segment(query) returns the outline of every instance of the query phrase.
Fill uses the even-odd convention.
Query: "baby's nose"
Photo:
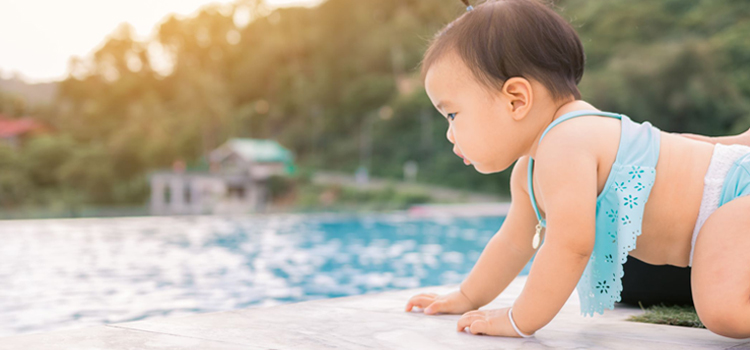
[[[451,127],[449,123],[449,127],[446,134],[446,138],[453,144],[455,144],[454,137],[453,139],[453,134],[452,125]]]

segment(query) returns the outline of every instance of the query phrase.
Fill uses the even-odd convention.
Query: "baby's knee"
[[[707,329],[717,334],[727,337],[738,339],[750,338],[750,304],[747,304],[742,307],[737,307],[731,308],[727,307],[715,306],[708,310],[702,310],[698,313],[701,321]]]

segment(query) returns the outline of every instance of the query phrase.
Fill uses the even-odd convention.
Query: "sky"
[[[67,73],[68,62],[71,56],[85,57],[94,52],[117,27],[121,22],[127,22],[134,27],[137,39],[143,40],[151,36],[157,25],[171,13],[186,16],[194,14],[203,6],[214,3],[229,4],[235,2],[228,0],[211,1],[207,0],[0,0],[0,77],[9,78],[15,74],[28,83],[36,83],[63,80]],[[323,0],[265,0],[270,7],[290,6],[315,6]]]

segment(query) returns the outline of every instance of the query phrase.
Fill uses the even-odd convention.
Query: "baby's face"
[[[495,93],[488,92],[482,85],[475,81],[469,69],[453,54],[449,53],[428,69],[425,81],[425,89],[432,103],[447,120],[449,124],[446,137],[454,146],[453,151],[470,162],[478,172],[486,174],[504,170],[520,157],[522,151],[516,134],[520,131],[509,115],[510,102],[499,90]]]

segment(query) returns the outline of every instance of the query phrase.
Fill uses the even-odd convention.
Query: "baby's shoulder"
[[[609,138],[612,134],[619,133],[621,123],[619,119],[597,116],[583,116],[572,118],[562,121],[547,131],[540,143],[539,149],[568,145],[595,146],[598,141],[605,135]]]
[[[549,130],[538,145],[535,158],[535,170],[541,177],[545,174],[555,179],[565,173],[569,173],[572,167],[579,168],[574,171],[585,171],[584,167],[594,170],[607,168],[615,161],[619,145],[621,124],[619,119],[591,116],[572,118],[564,121]]]
[[[571,158],[576,155],[594,155],[598,158],[602,158],[601,155],[609,153],[616,153],[619,143],[621,123],[619,119],[594,116],[588,117],[584,116],[566,120],[549,129],[538,145],[535,160],[541,161],[546,160],[553,162]]]

